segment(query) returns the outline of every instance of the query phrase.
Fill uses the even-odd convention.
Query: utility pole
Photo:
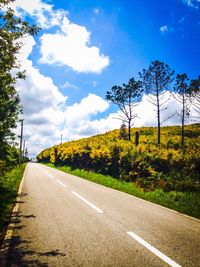
[[[25,157],[28,158],[28,148],[26,147],[25,153]]]
[[[25,139],[23,142],[23,154],[22,158],[24,159],[25,155]]]
[[[61,143],[62,145],[62,140],[63,136],[61,133]]]
[[[20,149],[19,164],[19,168],[21,166],[22,160],[22,147],[23,133],[23,120],[24,122],[23,118],[21,121],[20,119],[21,124],[21,128],[20,143]]]

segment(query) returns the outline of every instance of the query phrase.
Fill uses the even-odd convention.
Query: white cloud
[[[40,26],[44,29],[47,29],[60,24],[60,23],[63,18],[63,17],[67,16],[68,12],[60,9],[55,11],[53,5],[46,3],[40,0],[18,0],[16,1],[15,1],[9,5],[11,7],[16,11],[18,15],[22,16],[27,14],[33,17],[37,20],[38,26]]]
[[[64,83],[64,84],[60,87],[64,89],[71,88],[76,90],[79,88],[77,86],[72,84],[67,81],[67,82]]]
[[[94,94],[89,94],[87,97],[82,99],[80,103],[76,103],[66,109],[66,112],[65,112],[67,120],[67,123],[71,125],[75,125],[85,123],[85,120],[87,120],[91,118],[91,116],[92,116],[105,111],[108,107],[109,106],[108,102],[104,100],[100,97]],[[84,122],[82,121],[83,119],[84,121]]]
[[[101,54],[99,48],[95,46],[89,46],[90,42],[90,37],[91,33],[84,27],[70,22],[66,16],[62,22],[61,27],[59,32],[52,34],[43,34],[41,38],[41,53],[42,57],[40,61],[42,63],[52,64],[63,65],[71,67],[74,71],[87,73],[89,72],[100,73],[103,69],[109,65],[109,57],[105,56]]]
[[[83,26],[78,25],[70,22],[67,16],[68,12],[62,9],[55,10],[53,5],[45,3],[40,0],[19,0],[12,3],[11,5],[20,15],[27,14],[33,17],[37,20],[37,24],[43,28],[41,29],[48,29],[56,26],[60,29],[56,33],[46,34],[48,33],[43,34],[41,38],[41,49],[40,49],[42,57],[40,61],[41,63],[62,65],[67,66],[73,69],[74,71],[87,73],[90,72],[97,73],[101,73],[103,69],[109,65],[110,61],[108,56],[104,56],[100,51],[98,47],[94,46],[90,46],[90,37],[91,33]],[[95,9],[95,12],[98,12],[98,9]]]
[[[160,27],[160,31],[163,33],[168,31],[168,27],[169,26],[165,25]]]
[[[32,52],[32,48],[35,44],[33,37],[28,37],[23,40],[24,44],[22,48],[18,57],[24,69],[26,69],[26,80],[19,80],[17,83],[17,88],[20,93],[21,102],[23,106],[24,130],[24,136],[27,141],[27,144],[30,150],[32,155],[35,155],[45,148],[58,142],[60,133],[60,128],[64,120],[64,106],[66,99],[59,91],[57,87],[53,83],[52,79],[43,75],[33,66],[31,61],[27,59],[28,55]]]
[[[183,3],[189,7],[196,8],[194,9],[199,9],[198,2],[199,4],[200,0],[182,0]]]
[[[96,8],[95,7],[94,12],[97,16],[99,14],[99,10],[100,9]]]

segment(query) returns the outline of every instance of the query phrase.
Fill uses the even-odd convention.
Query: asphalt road
[[[166,266],[177,267],[181,266],[196,267],[200,266],[200,221],[194,219],[123,193],[85,180],[36,163],[29,163],[26,169],[19,209],[16,215],[13,236],[6,266],[50,266],[54,267],[61,266],[84,266],[88,267],[105,266],[135,266],[139,267]]]

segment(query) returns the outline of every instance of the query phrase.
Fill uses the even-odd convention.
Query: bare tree
[[[188,118],[190,114],[191,98],[191,89],[189,83],[189,79],[186,73],[182,73],[184,74],[177,74],[175,82],[174,91],[175,92],[179,94],[173,94],[176,99],[181,103],[182,109],[181,107],[181,111],[180,115],[178,112],[178,114],[181,118],[182,129],[181,136],[181,141],[183,147],[184,145],[184,138],[185,132],[184,130],[186,118]]]
[[[142,91],[142,85],[141,81],[137,81],[133,78],[131,78],[128,83],[129,84],[124,84],[121,86],[112,86],[111,91],[107,91],[106,95],[106,99],[117,105],[122,113],[122,115],[119,115],[119,119],[128,124],[128,139],[131,140],[131,128],[133,124],[133,120],[138,116],[135,112],[134,114],[134,109],[139,103],[141,101],[143,89]]]
[[[158,122],[158,126],[157,141],[158,145],[160,145],[160,137],[161,117],[161,111],[165,110],[167,108],[163,107],[166,103],[167,101],[165,96],[166,90],[168,90],[170,85],[173,80],[174,71],[171,71],[171,70],[168,65],[162,62],[158,61],[153,61],[147,70],[143,69],[142,73],[138,73],[142,79],[142,81],[145,92],[149,97],[149,102],[153,104],[156,108],[157,118]]]
[[[190,84],[190,88],[192,96],[192,105],[193,109],[197,114],[197,116],[191,118],[194,120],[198,122],[200,122],[200,76],[196,79],[191,80]]]

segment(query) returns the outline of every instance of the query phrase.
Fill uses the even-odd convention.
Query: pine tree
[[[161,142],[161,131],[160,133],[161,125],[161,111],[167,109],[162,107],[167,103],[167,101],[165,97],[166,90],[168,90],[170,85],[173,80],[174,71],[171,71],[171,70],[168,65],[164,63],[157,60],[152,62],[148,69],[143,69],[142,73],[138,73],[142,79],[143,85],[145,92],[149,97],[149,102],[153,104],[156,108],[157,118],[158,131],[157,132],[157,142],[159,146]]]
[[[114,104],[116,104],[119,108],[122,114],[120,116],[119,114],[119,119],[128,124],[128,139],[131,140],[131,128],[133,124],[133,120],[137,117],[137,115],[134,111],[134,108],[138,105],[141,100],[143,91],[142,90],[142,86],[141,81],[137,81],[133,78],[131,78],[128,83],[129,84],[124,84],[121,86],[112,86],[111,91],[107,91],[106,95],[106,99]]]

